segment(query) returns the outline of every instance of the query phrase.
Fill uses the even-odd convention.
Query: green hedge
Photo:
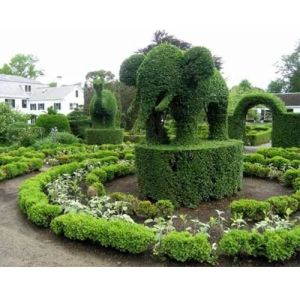
[[[300,147],[300,113],[285,113],[281,114],[273,116],[273,125],[272,146],[275,147]]]
[[[86,119],[73,120],[69,120],[70,124],[70,126],[71,130],[74,135],[83,139],[85,139],[86,129],[91,128],[91,124],[92,124],[90,119],[86,118]]]
[[[242,174],[242,142],[230,140],[228,141],[206,141],[202,144],[188,147],[153,145],[136,145],[136,162],[140,192],[145,196],[155,200],[164,199],[170,199],[176,205],[180,205],[190,207],[194,207],[201,201],[205,201],[214,198],[220,199],[233,194],[239,190],[241,186]]]
[[[42,114],[37,118],[36,122],[36,126],[44,128],[46,133],[50,133],[51,129],[55,127],[56,127],[58,131],[64,132],[70,132],[70,126],[68,118],[65,115],[61,114]]]
[[[107,247],[109,246],[123,252],[127,252],[137,254],[146,251],[155,241],[155,235],[153,230],[140,224],[129,223],[119,220],[115,220],[109,221],[102,218],[97,218],[83,214],[65,214],[54,219],[51,223],[51,228],[54,233],[63,235],[70,239],[83,241],[88,240],[98,243],[102,246]]]
[[[200,233],[194,236],[187,232],[179,232],[173,231],[163,237],[162,241],[161,248],[162,253],[175,260],[181,262],[191,261],[204,262],[212,263],[212,248],[210,244],[206,235]]]
[[[90,128],[92,129],[86,129],[86,138],[87,144],[94,144],[98,145],[105,144],[121,144],[123,141],[123,130],[121,129],[94,129]]]
[[[243,218],[245,218],[250,219],[255,221],[259,221],[265,218],[266,215],[270,212],[271,208],[271,207],[270,203],[264,201],[260,201],[252,199],[241,199],[239,200],[233,201],[230,205],[230,210],[232,215],[239,214],[241,214]]]
[[[252,145],[250,146],[255,146],[268,143],[271,140],[272,128],[268,127],[270,128],[266,128],[259,130],[257,130],[253,129],[248,132],[246,132],[246,143]]]
[[[227,233],[225,233],[219,243],[219,248],[221,253],[233,257],[244,256],[263,257],[267,258],[270,262],[275,261],[283,261],[291,258],[300,248],[300,227],[296,227],[290,231],[284,230],[266,231],[262,234],[255,231],[237,230],[232,230]]]

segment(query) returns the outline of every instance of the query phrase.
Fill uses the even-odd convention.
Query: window
[[[5,99],[5,103],[11,107],[11,108],[15,108],[15,99]]]
[[[39,103],[38,106],[38,110],[44,110],[45,108],[45,107],[44,103]]]
[[[295,110],[292,108],[287,108],[287,112],[293,112]]]
[[[75,93],[75,97],[78,98],[79,94],[78,90],[76,90]]]
[[[29,85],[25,85],[25,92],[31,92],[31,86]]]
[[[30,110],[36,110],[36,104],[30,104]]]
[[[70,110],[74,110],[74,109],[78,108],[78,103],[70,103]]]
[[[54,110],[61,110],[61,103],[54,103]]]
[[[28,100],[24,99],[22,101],[22,108],[27,108],[27,101]]]

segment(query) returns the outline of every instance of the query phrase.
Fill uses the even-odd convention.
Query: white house
[[[47,112],[48,107],[52,107],[62,114],[68,114],[78,107],[82,107],[84,104],[84,98],[83,91],[80,84],[68,85],[64,85],[57,87],[50,87],[38,81],[17,76],[7,75],[0,74],[0,103],[5,102],[13,108],[23,113],[29,114],[33,116],[32,119],[41,114]]]

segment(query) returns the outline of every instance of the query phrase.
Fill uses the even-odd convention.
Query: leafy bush
[[[275,156],[273,157],[269,159],[268,158],[268,163],[273,165],[275,167],[281,170],[283,170],[287,168],[290,164],[290,161],[287,159],[280,156]]]
[[[242,150],[242,144],[237,141],[208,141],[204,144],[187,147],[182,147],[167,145],[137,145],[135,152],[139,183],[139,187],[142,195],[156,200],[163,199],[170,199],[175,206],[182,205],[182,206],[193,207],[197,206],[201,201],[205,201],[211,198],[221,199],[225,196],[231,195],[240,189],[242,176],[241,170]]]
[[[35,224],[39,226],[48,227],[53,219],[58,216],[62,213],[62,208],[58,205],[54,205],[42,203],[39,203],[35,205],[30,206],[27,212],[28,218],[31,221]]]
[[[255,127],[248,131],[246,129],[246,144],[248,144],[252,146],[255,146],[268,143],[271,139],[272,128],[270,127]]]
[[[60,132],[70,132],[70,127],[68,118],[65,115],[61,114],[40,114],[36,121],[36,125],[45,129],[46,134],[50,133],[50,132],[52,128],[56,128]]]
[[[86,130],[86,138],[87,144],[93,145],[112,144],[121,144],[123,141],[123,130],[121,129],[96,129],[92,128]]]
[[[157,216],[166,218],[171,216],[174,214],[175,208],[173,204],[170,200],[160,200],[156,202],[155,205],[157,209]]]
[[[283,177],[284,183],[288,186],[293,186],[294,183],[297,178],[300,178],[300,169],[289,169],[291,170],[287,170],[284,174]]]
[[[281,215],[285,215],[287,212],[288,207],[292,212],[293,212],[297,211],[298,207],[298,201],[294,198],[290,196],[274,196],[267,199],[268,203],[270,203],[272,210],[275,214]]]
[[[136,214],[140,216],[146,217],[147,218],[151,218],[157,216],[158,211],[156,206],[152,204],[149,200],[145,200],[143,201],[139,201],[139,202],[135,211]]]
[[[231,214],[235,215],[241,214],[244,218],[248,218],[255,221],[259,221],[263,219],[266,215],[266,214],[270,212],[271,207],[270,203],[267,202],[250,199],[240,199],[242,200],[237,200],[232,202],[230,205]]]
[[[299,167],[300,169],[300,160],[298,159],[294,160],[292,160],[291,163],[292,168],[298,169]]]
[[[268,177],[268,176],[271,171],[271,169],[262,165],[255,163],[252,164],[252,163],[245,162],[243,165],[243,171],[245,176],[254,176],[262,178]]]
[[[72,134],[68,132],[57,132],[55,138],[57,143],[62,144],[74,144],[79,142],[78,138]]]
[[[161,244],[162,253],[175,260],[181,262],[190,261],[205,262],[212,263],[212,248],[210,244],[206,235],[202,234],[198,234],[193,236],[188,232],[180,232],[172,231],[163,237]]]
[[[266,161],[263,155],[258,153],[254,153],[252,154],[247,154],[243,156],[244,162],[255,163],[257,163],[263,165],[267,162]]]
[[[84,241],[85,240],[89,240],[98,243],[102,246],[108,247],[109,246],[123,252],[127,252],[136,254],[146,251],[154,242],[155,235],[151,229],[139,224],[132,223],[128,223],[124,221],[118,220],[109,221],[101,218],[97,218],[83,214],[65,214],[67,215],[62,215],[54,219],[51,223],[51,229],[56,234],[62,234],[71,239]]]

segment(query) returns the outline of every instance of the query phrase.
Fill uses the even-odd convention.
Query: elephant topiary
[[[184,52],[178,48],[169,44],[162,44],[152,49],[146,56],[136,54],[123,62],[120,71],[120,80],[129,85],[136,85],[137,89],[137,99],[140,105],[140,119],[146,126],[146,138],[148,143],[155,144],[168,144],[170,140],[163,125],[169,113],[175,121],[176,127],[176,137],[174,143],[182,145],[197,143],[197,134],[198,120],[202,110],[206,112],[209,125],[209,138],[212,139],[224,140],[228,138],[227,133],[227,106],[228,90],[225,82],[218,70],[215,68],[213,58],[209,50],[203,47],[194,47]]]
[[[123,130],[116,128],[116,117],[118,112],[118,108],[117,101],[113,93],[109,90],[103,89],[103,80],[98,79],[93,82],[94,91],[95,91],[90,104],[90,112],[92,123],[92,128],[86,130],[86,138],[88,144],[117,144],[122,143],[123,139]]]

